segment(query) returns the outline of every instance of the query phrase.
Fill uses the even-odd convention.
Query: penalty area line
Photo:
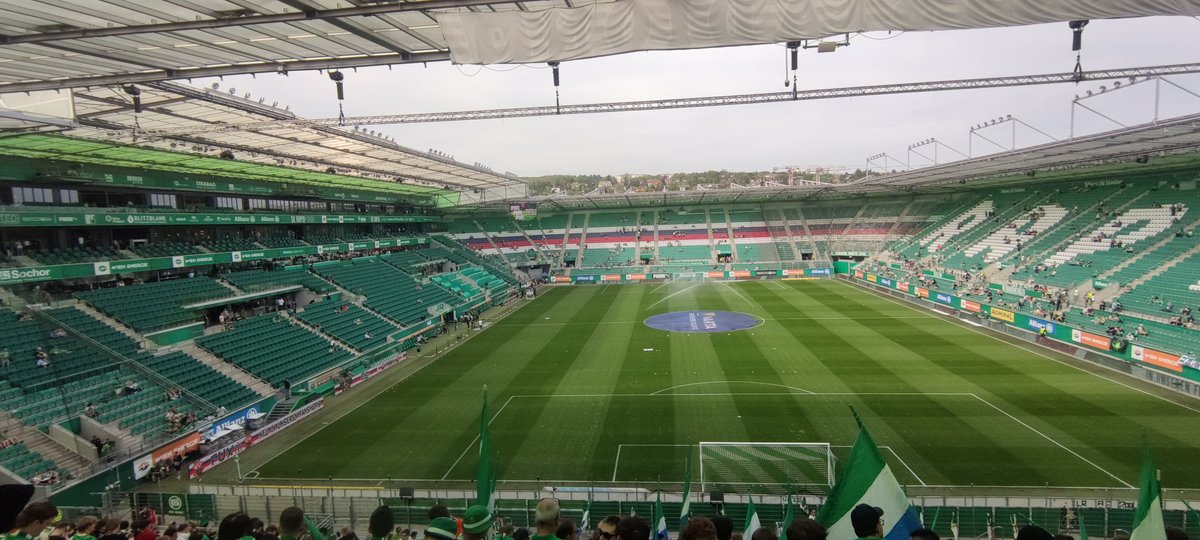
[[[687,291],[699,285],[699,283],[687,287],[681,290],[666,296],[650,305],[645,308],[646,311],[658,304],[663,302],[672,297]]]

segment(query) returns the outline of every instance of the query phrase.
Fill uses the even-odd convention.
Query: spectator
[[[554,534],[555,538],[562,540],[577,540],[578,538],[577,530],[575,524],[570,520],[566,518],[560,518],[559,522]]]
[[[455,521],[452,518],[443,516],[433,518],[425,531],[425,537],[437,540],[457,540]]]
[[[122,522],[115,519],[107,519],[98,528],[99,532],[98,536],[98,540],[128,540],[128,536],[121,528]]]
[[[99,412],[92,402],[87,402],[84,413],[87,417],[91,418],[95,418],[99,416]]]
[[[475,505],[470,507],[465,511],[463,521],[463,540],[487,540],[489,531],[495,519],[495,518],[484,505]]]
[[[302,509],[293,506],[285,509],[281,512],[279,519],[279,524],[280,540],[298,540],[302,538],[305,540],[325,540],[324,536]]]
[[[699,517],[689,519],[680,532],[679,536],[679,540],[717,540],[718,536],[715,526],[710,519]],[[763,530],[766,528],[761,528],[758,530]],[[762,539],[765,540],[774,540],[772,539]],[[755,535],[757,538],[757,531]]]
[[[812,519],[799,518],[793,521],[787,528],[785,532],[786,540],[826,540],[828,534],[826,529],[820,524]]]
[[[36,538],[55,522],[59,514],[58,508],[51,503],[43,501],[29,504],[18,513],[13,523],[13,533],[10,538],[22,540]]]
[[[1053,536],[1051,533],[1044,529],[1035,525],[1026,525],[1019,530],[1015,540],[1053,540]]]
[[[867,504],[859,504],[851,511],[851,522],[857,538],[881,538],[883,535],[883,510],[878,507],[874,507]]]
[[[514,540],[514,527],[510,524],[504,524],[499,527],[499,536],[496,537],[496,540]],[[618,519],[619,522],[619,516]]]
[[[752,533],[751,540],[778,540],[778,535],[774,527],[761,527]]]
[[[356,534],[350,526],[343,526],[338,536],[338,540],[359,540]]]
[[[1184,530],[1177,527],[1168,526],[1165,528],[1166,538],[1168,540],[1189,540],[1189,536]]]
[[[370,516],[368,526],[368,532],[371,540],[383,540],[387,539],[394,526],[394,514],[390,507],[386,506],[379,506]]]
[[[717,540],[728,540],[732,537],[733,527],[732,520],[727,516],[722,514],[712,517],[711,520],[716,530]]]
[[[649,526],[645,520],[637,516],[630,516],[622,519],[618,527],[618,534],[621,540],[650,540],[650,530]]]
[[[191,533],[191,524],[187,520],[176,526],[176,534],[175,536],[176,540],[188,540]],[[260,529],[263,523],[259,520],[252,520],[256,526],[252,527],[254,529]],[[175,455],[178,459],[178,454]]]
[[[219,524],[217,536],[217,540],[255,540],[251,535],[252,527],[252,519],[244,513],[239,511],[228,515]]]
[[[75,527],[75,533],[73,537],[76,540],[96,540],[94,534],[98,521],[97,517],[91,516],[82,516],[76,520]]]
[[[10,365],[11,359],[11,354],[7,348],[2,348],[4,349],[0,349],[0,368],[6,368]]]
[[[941,540],[938,534],[932,530],[927,528],[920,528],[910,532],[910,540]]]
[[[535,511],[535,520],[536,534],[531,537],[531,540],[555,540],[560,514],[559,502],[555,499],[551,498],[545,498],[539,501]]]
[[[617,536],[617,529],[621,519],[619,515],[609,515],[597,524],[597,528],[593,536],[593,540],[611,540]]]
[[[156,529],[153,523],[143,518],[142,518],[134,522],[133,528],[136,531],[134,540],[154,540],[158,537]],[[144,516],[146,514],[144,509],[140,514]]]

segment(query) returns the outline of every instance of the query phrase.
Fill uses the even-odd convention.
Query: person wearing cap
[[[426,537],[438,540],[457,540],[456,533],[456,525],[454,520],[449,517],[440,516],[433,519],[427,527],[424,533]]]
[[[486,540],[489,535],[490,528],[496,518],[488,511],[487,506],[479,505],[475,505],[467,508],[462,520],[463,540]]]
[[[884,513],[881,508],[872,506],[867,504],[859,504],[851,511],[851,522],[856,534],[857,538],[883,538],[883,517]]]
[[[1035,525],[1026,525],[1019,530],[1015,540],[1053,540],[1054,535],[1045,529]]]
[[[4,540],[31,540],[38,537],[44,530],[61,518],[59,511],[55,505],[44,501],[30,504],[20,511],[13,522],[14,530],[8,533],[0,536]]]

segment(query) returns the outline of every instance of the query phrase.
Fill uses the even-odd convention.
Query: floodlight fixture
[[[344,100],[344,75],[339,71],[330,71],[328,74],[329,79],[335,83],[337,98],[340,101]]]
[[[131,96],[135,114],[142,112],[142,102],[140,96],[141,92],[139,88],[131,84],[123,87],[123,91],[130,96]]]

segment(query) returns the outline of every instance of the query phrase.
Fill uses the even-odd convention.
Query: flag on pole
[[[1076,511],[1079,529],[1079,540],[1089,540],[1089,536],[1087,531],[1083,512]]]
[[[920,522],[916,512],[865,427],[860,421],[860,430],[847,461],[847,465],[818,514],[817,521],[827,527],[829,538],[857,538],[851,520],[852,510],[860,503],[883,509],[885,517],[884,537],[888,540],[907,540],[911,531],[920,528]]]
[[[654,536],[655,540],[665,540],[669,539],[666,521],[661,502],[661,490],[657,496],[654,508]]]
[[[745,521],[745,527],[743,535],[743,540],[748,540],[752,537],[753,533],[761,527],[761,523],[752,499],[751,497],[748,503]]]
[[[1019,527],[1017,517],[1015,513],[1011,515],[1011,523],[1013,534],[1013,538],[1017,538],[1019,531]]]
[[[487,388],[485,384],[483,391],[483,399],[480,432],[480,449],[477,476],[477,504],[486,506],[490,512],[495,512],[495,477],[491,461],[490,442],[488,430],[489,419],[487,401]]]
[[[781,531],[780,536],[783,537],[786,530],[795,518],[792,498],[791,487],[789,484],[789,490],[787,500],[787,505],[784,516],[782,526],[783,531]]]
[[[591,494],[589,491],[589,497],[586,504],[582,517],[581,522],[579,526],[581,530],[589,530],[590,514],[590,509],[592,501],[591,498]]]
[[[1165,526],[1162,511],[1160,487],[1156,469],[1153,464],[1148,443],[1143,442],[1143,451],[1139,495],[1130,540],[1166,540]]]
[[[959,530],[958,515],[957,510],[952,517],[950,525],[950,529],[952,533],[953,540],[959,540]]]
[[[690,516],[690,488],[691,478],[690,455],[690,446],[689,448],[689,454],[686,460],[685,471],[685,475],[682,504],[680,514],[680,530],[682,531]]]

